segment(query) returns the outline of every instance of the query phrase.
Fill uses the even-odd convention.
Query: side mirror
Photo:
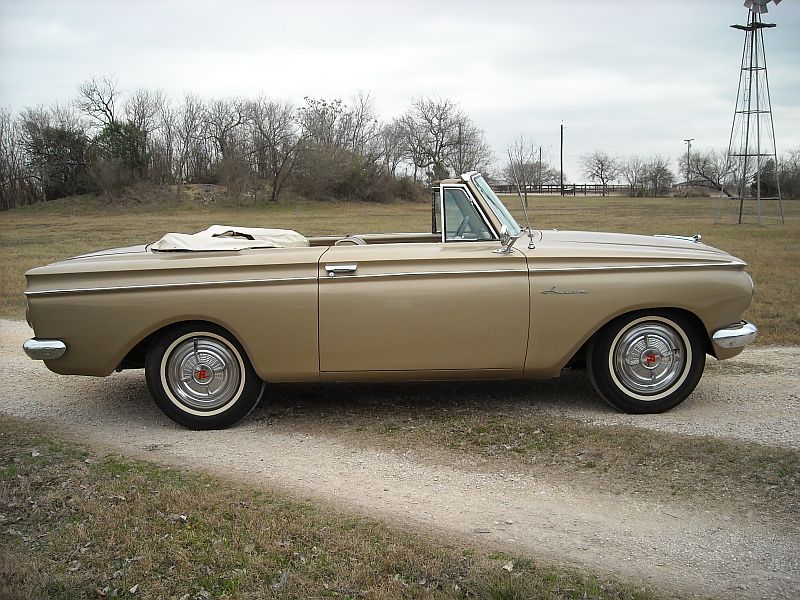
[[[509,235],[507,228],[504,224],[500,230],[499,235],[501,244],[501,248],[494,250],[495,253],[511,253],[513,245],[520,237],[521,233],[515,236]]]

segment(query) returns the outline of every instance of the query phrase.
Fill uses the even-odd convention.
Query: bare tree
[[[606,196],[606,187],[609,182],[614,180],[620,175],[620,167],[618,159],[614,158],[603,151],[596,150],[592,153],[581,156],[581,163],[584,174],[593,181],[600,181],[602,188],[602,195]]]
[[[349,107],[340,99],[329,100],[304,97],[305,104],[298,109],[298,116],[302,141],[298,148],[302,161],[298,168],[298,178],[299,188],[302,193],[318,198],[337,195],[336,191],[347,186],[343,183],[350,173],[360,174],[359,163],[354,158],[353,149],[352,120]]]
[[[214,145],[221,159],[225,159],[241,139],[238,135],[239,129],[245,122],[247,117],[246,104],[242,99],[219,99],[211,102],[206,108],[204,117],[207,135]]]
[[[124,106],[125,121],[138,132],[137,139],[139,143],[138,155],[150,158],[154,150],[152,146],[154,133],[161,123],[162,107],[167,103],[163,92],[140,89],[134,92],[127,99]],[[148,170],[152,165],[147,165]]]
[[[712,189],[723,192],[730,197],[732,196],[725,188],[732,174],[732,165],[725,151],[705,150],[707,151],[695,151],[691,156],[689,164],[689,173],[693,185]]]
[[[507,149],[508,162],[503,169],[504,178],[518,187],[518,191],[522,193],[524,205],[528,207],[528,193],[534,184],[539,168],[537,158],[538,154],[535,142],[532,138],[526,141],[522,133]]]
[[[385,172],[394,178],[397,174],[397,170],[402,163],[409,158],[409,150],[403,130],[402,124],[399,120],[395,120],[390,123],[383,125],[380,131],[380,141]]]
[[[789,150],[780,157],[778,172],[782,195],[786,198],[792,198],[796,199],[800,198],[800,146]]]
[[[299,125],[295,119],[296,109],[291,103],[274,101],[262,97],[249,104],[249,121],[253,130],[253,142],[257,168],[259,172],[264,169],[269,176],[271,187],[270,201],[276,202],[295,166],[301,139]]]
[[[156,117],[158,137],[158,141],[153,143],[153,176],[155,181],[162,184],[171,183],[177,179],[176,167],[178,159],[176,152],[178,132],[178,123],[179,115],[177,109],[173,107],[171,103],[165,99],[159,106]]]
[[[402,117],[407,143],[414,161],[416,179],[416,169],[423,169],[429,179],[442,179],[449,175],[447,167],[448,160],[452,147],[458,143],[458,124],[464,125],[466,118],[456,104],[447,99],[417,98],[412,100],[411,107]]]
[[[125,102],[124,109],[125,119],[140,130],[148,134],[158,127],[158,116],[162,108],[165,104],[166,100],[163,92],[159,90],[155,91],[144,89],[139,89],[132,93]]]
[[[629,194],[632,196],[637,196],[643,193],[644,189],[644,183],[646,162],[641,157],[633,155],[620,165],[620,172],[627,183],[629,187]]]
[[[475,170],[487,172],[492,159],[492,151],[485,138],[483,131],[478,128],[466,117],[456,122],[453,137],[454,143],[447,158],[446,165],[456,174],[460,174]]]
[[[363,157],[366,163],[372,164],[378,161],[381,155],[381,146],[379,140],[381,129],[375,110],[373,101],[369,93],[359,92],[352,98],[350,106],[346,107],[342,124],[344,137],[348,140],[347,147],[350,151]]]
[[[670,160],[659,155],[655,155],[647,160],[644,167],[644,175],[643,180],[653,197],[666,195],[669,191],[675,180],[675,176],[670,167]]]
[[[9,110],[5,108],[0,108],[0,210],[6,210],[16,205],[17,197],[15,190],[18,173],[17,147],[14,124]]]
[[[521,134],[508,148],[506,153],[509,158],[508,162],[503,166],[502,175],[506,181],[519,186],[520,190],[523,195],[523,201],[527,207],[528,192],[539,189],[545,184],[558,183],[560,179],[560,172],[552,165],[549,153],[543,152],[541,146],[536,144],[533,138],[526,138]]]
[[[337,150],[344,150],[349,148],[352,141],[348,135],[349,129],[346,125],[348,118],[348,107],[339,99],[329,100],[306,97],[304,99],[306,104],[299,109],[300,122],[305,139],[308,143],[326,147]]]
[[[180,188],[182,183],[189,178],[188,167],[190,157],[197,146],[205,136],[205,125],[204,118],[205,110],[201,100],[194,95],[187,95],[177,114],[175,132],[177,147],[178,161],[176,175],[178,185],[176,192],[180,196]]]
[[[304,106],[300,107],[298,113],[302,134],[302,142],[299,148],[302,161],[298,172],[302,191],[316,196],[346,196],[367,198],[374,189],[374,184],[382,176],[384,140],[371,97],[364,93],[358,93],[348,105],[339,99],[329,100],[306,97]]]
[[[82,83],[79,87],[79,96],[77,100],[77,104],[80,110],[102,127],[116,122],[116,107],[119,97],[116,79],[112,74],[100,77],[92,77]]]
[[[25,166],[21,147],[18,121],[13,118],[10,110],[0,107],[0,211],[38,201],[40,197],[40,189],[36,186],[32,175]]]

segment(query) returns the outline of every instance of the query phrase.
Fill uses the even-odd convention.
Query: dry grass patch
[[[543,564],[531,558],[475,548],[452,541],[425,538],[373,520],[341,514],[326,508],[216,478],[95,452],[30,430],[30,426],[7,420],[0,425],[0,598],[153,598],[158,599],[253,598],[650,598],[654,593]]]
[[[566,394],[594,394],[583,373],[567,373],[559,380],[536,383],[537,400],[532,403],[530,382],[436,382],[397,384],[299,384],[272,386],[269,405],[250,415],[254,419],[266,419],[273,428],[342,437],[359,446],[413,453],[419,458],[429,454],[432,459],[493,471],[506,470],[615,493],[638,494],[658,500],[672,499],[691,504],[739,510],[758,510],[792,522],[800,518],[800,452],[727,439],[673,434],[620,425],[606,426],[543,413],[539,405],[551,398],[556,402]]]
[[[168,231],[194,232],[219,223],[296,229],[307,235],[402,231],[430,231],[430,205],[404,202],[381,204],[289,201],[260,207],[229,203],[215,188],[207,192],[197,186],[188,188],[178,201],[172,193],[111,204],[87,195],[0,213],[0,242],[5,257],[0,264],[0,316],[20,319],[24,317],[24,271],[33,267],[92,250],[154,241]],[[761,329],[760,344],[800,344],[800,304],[795,296],[800,283],[800,202],[785,202],[786,225],[771,224],[767,226],[713,224],[714,199],[696,198],[637,199],[617,197],[532,197],[529,204],[534,228],[580,229],[602,231],[685,234],[702,233],[706,242],[745,259],[758,288],[748,316]],[[506,202],[523,222],[516,197],[505,197]]]

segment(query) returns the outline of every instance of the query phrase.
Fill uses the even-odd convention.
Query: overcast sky
[[[509,142],[520,133],[533,137],[557,164],[560,122],[565,122],[565,170],[570,180],[582,180],[577,157],[598,148],[618,156],[661,154],[674,159],[686,150],[683,138],[695,138],[695,148],[723,148],[727,146],[737,88],[744,33],[728,28],[747,19],[741,0],[559,0],[516,2],[377,0],[358,2],[283,0],[279,2],[132,0],[75,1],[0,0],[0,104],[13,109],[74,99],[79,83],[91,75],[115,74],[123,91],[141,87],[163,90],[177,102],[188,91],[207,97],[264,95],[301,102],[304,96],[347,99],[359,90],[371,93],[381,117],[388,120],[404,111],[412,97],[429,95],[449,98],[459,104],[484,131],[500,161]],[[800,0],[788,0],[771,7],[764,20],[779,24],[765,35],[778,151],[800,146]]]

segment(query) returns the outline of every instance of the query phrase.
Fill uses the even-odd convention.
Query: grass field
[[[0,420],[0,598],[19,600],[46,598],[134,598],[199,600],[209,598],[453,598],[652,598],[653,592],[538,562],[525,556],[412,533],[365,518],[346,515],[326,507],[211,477],[91,451],[72,442],[55,439],[19,422]]]
[[[168,231],[193,232],[214,224],[294,228],[307,235],[393,231],[429,231],[431,210],[426,203],[390,203],[386,204],[289,202],[261,207],[234,206],[224,202],[209,202],[198,195],[186,194],[181,201],[106,204],[94,197],[72,198],[0,213],[0,241],[4,253],[0,268],[0,316],[19,319],[24,318],[24,272],[29,268],[87,251],[155,240]],[[800,288],[800,202],[785,202],[786,225],[765,219],[766,226],[733,224],[734,214],[727,212],[724,224],[712,222],[716,198],[667,198],[649,199],[581,197],[534,197],[529,201],[533,228],[582,229],[600,231],[683,234],[703,233],[704,241],[746,260],[757,287],[754,303],[746,317],[760,326],[762,344],[800,344],[800,305],[795,292]],[[516,197],[507,197],[506,202],[512,209],[520,205]]]
[[[193,599],[213,597],[464,598],[651,598],[654,593],[507,551],[474,547],[453,539],[420,534],[276,493],[86,449],[28,424],[2,418],[0,426],[0,599],[122,597]],[[750,444],[618,427],[608,428],[533,413],[519,400],[528,394],[525,384],[504,384],[501,396],[492,385],[468,384],[408,384],[402,388],[338,386],[318,394],[316,386],[284,384],[276,391],[276,401],[253,417],[267,419],[273,429],[338,435],[354,446],[426,451],[447,457],[468,456],[493,469],[507,468],[577,485],[652,498],[682,499],[713,511],[718,505],[771,516],[778,522],[796,523],[799,454],[794,450],[764,448]],[[0,317],[24,318],[24,270],[89,250],[155,240],[167,231],[194,232],[216,223],[295,228],[306,234],[428,230],[431,207],[424,203],[359,204],[291,202],[265,207],[236,206],[188,195],[181,201],[106,204],[97,198],[82,197],[0,213]],[[787,224],[760,227],[712,223],[713,199],[531,198],[533,227],[650,233],[703,234],[705,241],[747,259],[758,289],[749,317],[761,327],[761,343],[800,344],[800,304],[794,295],[800,281],[800,203],[786,204]],[[517,198],[506,198],[508,206],[518,207]]]

